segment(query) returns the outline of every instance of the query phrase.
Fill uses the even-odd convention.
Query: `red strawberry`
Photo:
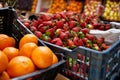
[[[100,44],[104,43],[104,38],[102,36],[101,38],[97,38],[96,40],[97,44]]]
[[[60,16],[66,20],[67,19],[67,15],[66,17],[65,12],[61,12],[58,14],[62,15]]]
[[[33,20],[33,23],[32,21],[31,26],[33,26],[37,27],[39,25],[37,20]]]
[[[67,46],[68,44],[69,48],[75,48],[75,46],[72,40],[68,39],[67,42]]]
[[[52,21],[44,21],[42,24],[45,26],[52,26]]]
[[[79,38],[78,42],[78,46],[84,46],[84,44],[81,38],[80,40]]]
[[[43,24],[39,24],[37,27],[37,29],[39,29],[44,26]]]
[[[101,47],[105,50],[109,48],[111,46],[109,46],[104,43],[101,45],[103,46]]]
[[[39,38],[41,38],[42,34],[40,31],[35,31],[34,34]]]
[[[107,30],[111,28],[110,24],[105,24],[105,30]]]
[[[43,40],[49,42],[51,42],[51,38],[48,36],[44,34],[43,34],[41,38]]]
[[[28,29],[30,27],[30,23],[28,22],[23,22],[23,23]]]
[[[96,50],[101,51],[101,48],[97,45],[99,44],[93,44],[93,47],[92,48]]]
[[[65,23],[61,20],[56,22],[56,26],[59,28],[63,28],[64,24]]]
[[[79,32],[80,31],[80,27],[73,27],[72,30],[76,32]]]
[[[84,34],[89,33],[89,29],[88,28],[84,28],[81,30]]]
[[[44,21],[50,21],[51,19],[51,17],[47,15],[43,14],[39,17],[39,18],[43,20]]]
[[[92,25],[93,25],[94,29],[100,29],[98,28],[102,25],[99,23],[94,22]]]
[[[46,30],[46,34],[47,34],[52,37],[54,36],[54,28],[49,28],[51,29]]]
[[[58,13],[54,14],[54,16],[55,19],[60,19],[61,17],[62,16]]]
[[[73,39],[73,43],[77,46],[79,46],[78,43],[79,38],[78,37],[74,37]]]
[[[36,31],[37,29],[35,26],[31,26],[30,29],[32,32]]]
[[[42,26],[44,27],[40,27],[39,30],[39,31],[43,33],[50,27],[46,26]]]
[[[42,19],[38,18],[38,24],[40,24],[44,21]]]
[[[71,29],[76,26],[76,22],[72,20],[73,21],[69,21],[68,24],[69,28]]]
[[[86,38],[82,38],[83,43],[86,44],[88,42],[88,38],[84,37]]]
[[[83,74],[86,69],[86,72],[84,73],[88,73],[89,67],[87,64],[82,64],[82,68],[81,66],[82,70],[82,72]]]
[[[99,28],[99,30],[105,30],[105,26],[103,25],[102,24]]]
[[[88,38],[90,40],[95,40],[95,36],[91,34],[86,34],[86,38]]]
[[[65,30],[61,29],[58,28],[55,32],[56,37],[57,36],[61,34],[61,32],[65,32],[63,31]]]
[[[59,38],[54,38],[51,42],[51,43],[61,46],[63,46],[63,43],[61,39]]]
[[[61,41],[62,40],[68,39],[68,35],[65,33],[61,32],[59,38],[60,36]]]
[[[81,22],[80,25],[80,27],[85,28],[86,24],[86,22]]]
[[[66,31],[70,30],[69,29],[68,23],[65,23],[63,27],[64,30]]]

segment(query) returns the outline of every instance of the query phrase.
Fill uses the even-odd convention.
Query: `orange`
[[[6,70],[10,77],[16,77],[21,76],[26,74],[31,73],[35,71],[35,67],[31,59],[25,56],[18,56],[13,58],[10,60],[10,61]]]
[[[9,61],[14,57],[18,56],[19,54],[19,49],[18,49],[14,47],[7,47],[3,49],[3,51],[7,56]]]
[[[23,36],[20,40],[19,44],[19,48],[20,48],[26,43],[31,42],[35,42],[33,43],[38,44],[38,38],[33,34],[27,34]]]
[[[34,63],[37,67],[42,69],[45,68],[46,68],[52,65],[53,58],[53,54],[52,50],[45,46],[40,46],[36,48],[35,48],[32,53],[31,58]]]
[[[1,51],[0,52],[0,73],[4,71],[7,67],[8,65],[8,59],[6,55]]]
[[[0,80],[10,80],[10,78],[7,72],[3,71],[0,75]]]
[[[58,60],[57,56],[53,53],[53,59],[52,64],[56,64],[58,61]]]
[[[16,43],[14,38],[10,37],[5,34],[0,34],[0,50],[2,50],[7,47],[14,46],[15,46],[15,42]]]
[[[25,43],[20,49],[20,54],[18,55],[26,56],[30,58],[31,58],[32,51],[36,48],[38,47],[35,43],[31,42],[29,43]]]

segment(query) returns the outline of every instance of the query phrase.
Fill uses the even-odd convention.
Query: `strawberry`
[[[81,66],[82,70],[82,74],[83,72],[84,74],[87,73],[88,73],[89,67],[87,64],[82,64],[82,68]],[[84,73],[84,72],[85,72],[86,73]]]
[[[89,33],[89,29],[87,28],[83,28],[81,31],[85,34]]]
[[[105,30],[107,30],[111,28],[110,24],[105,24]]]
[[[73,21],[69,21],[68,24],[69,28],[71,29],[76,26],[76,22],[72,20]]]
[[[54,35],[54,28],[49,28],[51,29],[46,30],[46,34],[48,34],[48,36],[53,37]]]
[[[51,42],[51,38],[48,36],[44,34],[43,34],[41,38],[43,40],[49,42]]]
[[[69,48],[75,48],[76,46],[74,44],[72,40],[68,39],[67,42],[67,46],[68,44]]]
[[[38,18],[38,24],[40,24],[44,21],[42,19]]]
[[[37,29],[35,26],[31,26],[30,29],[32,32],[36,31]]]
[[[33,26],[37,27],[39,24],[37,20],[33,20],[31,24],[31,26]]]
[[[41,38],[42,34],[40,31],[35,31],[34,34],[39,38]]]
[[[82,38],[83,43],[86,44],[88,42],[88,38],[84,37],[85,38]]]
[[[64,32],[64,30],[59,28],[57,30],[56,28],[55,35],[58,36],[62,33],[60,32]]]
[[[57,21],[55,25],[59,28],[63,28],[64,24],[65,23],[61,20],[59,21]]]
[[[43,20],[44,21],[50,21],[51,19],[51,17],[47,15],[43,14],[39,17],[39,18]]]
[[[39,29],[44,26],[43,24],[39,24],[37,27],[37,29]]]
[[[79,46],[78,43],[79,38],[78,37],[74,37],[73,39],[73,43],[77,46]]]
[[[68,22],[64,23],[63,29],[66,31],[70,30],[69,29],[68,23],[66,23]]]
[[[52,21],[44,21],[42,24],[45,26],[52,26]]]
[[[61,40],[63,40],[68,39],[68,35],[65,33],[61,32],[59,36]]]
[[[60,19],[61,17],[62,16],[58,13],[57,13],[55,14],[54,15],[54,19]]]
[[[101,48],[97,45],[99,44],[93,44],[93,45],[92,49],[96,50],[101,51]]]
[[[87,27],[89,29],[94,29],[94,26],[92,24],[88,24]]]
[[[89,34],[87,32],[86,37],[87,38],[90,40],[95,40],[95,36],[91,34]]]
[[[102,24],[99,28],[99,30],[105,30],[105,26],[103,25]]]
[[[100,29],[98,28],[102,25],[99,23],[94,22],[92,25],[93,25],[94,29]]]
[[[23,23],[28,29],[30,27],[30,23],[28,22],[23,22]]]
[[[85,28],[86,26],[86,22],[81,22],[80,25],[81,28]]]
[[[110,46],[109,46],[104,43],[101,45],[104,50],[108,49]]]
[[[84,44],[81,38],[80,40],[79,38],[78,42],[78,46],[84,46]]]
[[[61,12],[59,13],[63,19],[67,20],[67,15],[66,17],[65,12]]]
[[[96,40],[97,44],[100,44],[104,43],[104,38],[102,36],[101,38],[97,38]]]
[[[43,33],[50,27],[48,26],[45,26],[38,28],[39,31]]]
[[[77,70],[77,65],[75,64],[73,64],[72,69],[73,72],[76,72]]]
[[[55,38],[50,42],[59,46],[63,46],[63,43],[61,39],[59,38]]]
[[[84,38],[85,36],[85,34],[81,31],[78,32],[78,37],[80,38]]]
[[[80,27],[73,27],[72,30],[76,32],[79,32],[80,31]]]

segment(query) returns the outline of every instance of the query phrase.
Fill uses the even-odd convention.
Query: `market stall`
[[[9,2],[9,0],[5,0],[8,1],[1,4],[3,8],[0,8],[0,51],[0,55],[5,57],[6,61],[3,63],[3,57],[0,57],[0,64],[5,64],[5,65],[0,68],[0,80],[10,80],[8,79],[15,80],[37,80],[41,79],[46,80],[100,80],[114,80],[119,79],[120,61],[120,17],[119,13],[120,7],[120,0],[23,0],[13,0],[13,2]],[[18,50],[18,53],[11,52],[5,49],[11,47]],[[8,77],[3,77],[6,73]],[[7,36],[9,40],[7,42],[7,38],[4,36]],[[117,78],[115,78],[115,74],[117,74]],[[20,62],[18,65],[16,61]],[[28,34],[30,35],[25,38]],[[29,64],[27,63],[29,59]],[[20,61],[21,58],[21,63]]]

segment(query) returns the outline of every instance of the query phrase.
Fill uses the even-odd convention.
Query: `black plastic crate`
[[[1,8],[0,11],[0,34],[7,34],[9,36],[13,37],[16,41],[17,45],[16,43],[16,47],[18,47],[18,44],[21,38],[26,34],[30,33],[30,31],[22,24],[21,23],[18,19],[15,18],[17,18],[16,13],[14,9],[9,7],[10,8]],[[58,58],[59,61],[57,61],[59,62],[45,69],[41,69],[40,71],[40,69],[32,73],[17,77],[10,79],[13,80],[24,80],[28,78],[32,78],[38,80],[42,79],[43,80],[48,80],[48,79],[52,80],[56,77],[57,73],[61,70],[63,66],[66,61],[63,54],[62,53],[58,53],[54,52]],[[45,44],[40,41],[38,41],[38,45],[41,46],[46,46]]]

